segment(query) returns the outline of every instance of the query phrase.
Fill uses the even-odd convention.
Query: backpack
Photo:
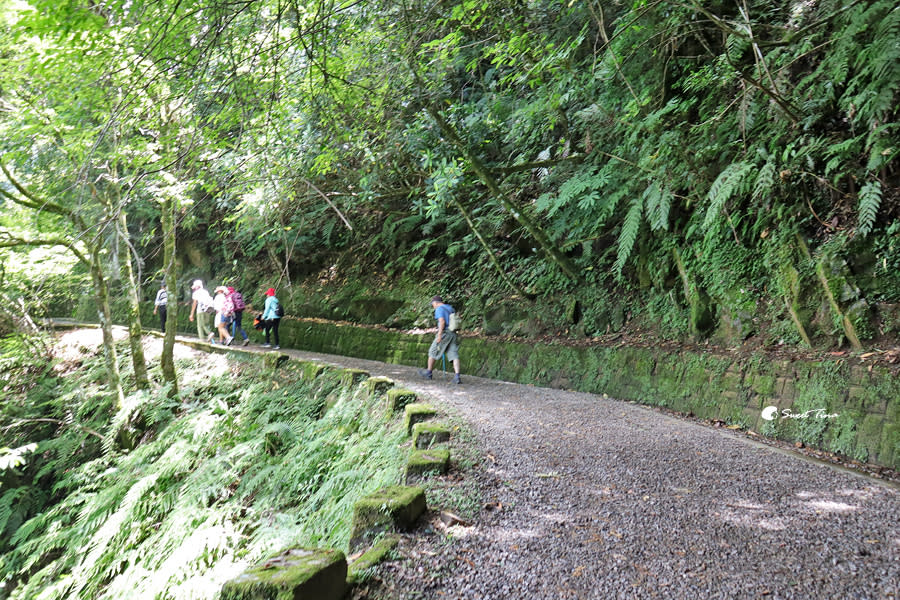
[[[276,298],[275,315],[280,318],[285,316],[285,312],[283,306]]]
[[[232,317],[234,313],[235,307],[234,303],[230,296],[226,295],[223,305],[223,311],[222,309],[223,316],[228,317]]]
[[[460,327],[460,320],[457,312],[454,312],[449,315],[448,329],[453,332],[457,331]]]
[[[241,293],[237,291],[230,295],[233,305],[235,311],[241,311],[245,310],[246,306],[243,298]]]

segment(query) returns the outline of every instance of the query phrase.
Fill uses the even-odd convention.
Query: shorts
[[[214,323],[215,327],[217,328],[221,325],[229,325],[232,321],[231,317],[226,317],[220,313],[216,313]]]
[[[455,332],[444,330],[440,343],[438,343],[437,338],[433,341],[429,350],[428,356],[436,360],[441,358],[442,355],[446,354],[446,359],[455,360],[459,359],[459,338]]]

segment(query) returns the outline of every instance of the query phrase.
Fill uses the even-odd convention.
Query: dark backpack
[[[241,292],[235,291],[231,296],[235,312],[236,311],[241,311],[245,310],[246,306],[243,298]]]
[[[275,315],[280,318],[285,316],[285,312],[283,306],[276,298],[276,300]]]

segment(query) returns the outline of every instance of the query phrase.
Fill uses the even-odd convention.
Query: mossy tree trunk
[[[167,198],[161,202],[161,222],[163,237],[165,279],[168,296],[166,323],[163,347],[161,358],[161,366],[164,381],[170,386],[169,393],[170,397],[177,395],[178,391],[177,375],[174,363],[174,345],[177,325],[178,311],[178,300],[177,277],[175,258],[176,247],[175,212],[177,203],[173,198]]]
[[[103,337],[104,356],[109,388],[114,396],[116,411],[124,406],[124,395],[112,327],[113,327],[107,280],[102,267],[103,243],[90,232],[97,230],[76,210],[47,198],[39,197],[18,181],[4,163],[0,161],[0,169],[16,193],[0,188],[0,196],[13,202],[18,205],[36,212],[46,212],[63,217],[70,225],[74,234],[70,237],[64,236],[33,240],[15,239],[7,235],[9,245],[33,246],[37,245],[66,247],[89,269],[97,302],[98,316]],[[81,241],[82,247],[72,241],[73,238]],[[87,254],[81,250],[87,247]]]
[[[143,337],[140,313],[140,305],[139,288],[135,276],[131,256],[125,210],[121,208],[118,212],[117,227],[118,240],[117,249],[128,305],[127,313],[129,334],[129,340],[136,386],[140,389],[148,389],[150,386],[145,357],[143,350]]]
[[[90,270],[97,301],[98,315],[103,338],[103,349],[109,387],[115,397],[115,408],[119,411],[124,405],[124,395],[113,333],[108,283],[102,269],[100,261],[100,247],[92,249],[90,260]]]

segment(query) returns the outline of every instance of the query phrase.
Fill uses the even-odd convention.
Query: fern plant
[[[866,183],[860,190],[859,197],[857,235],[863,239],[867,236],[874,226],[882,199],[882,189],[879,180]]]
[[[756,168],[754,164],[746,161],[740,161],[731,164],[722,171],[711,186],[706,198],[709,203],[703,223],[703,228],[707,230],[711,229],[720,217],[726,203],[735,195],[746,192],[748,183]]]

